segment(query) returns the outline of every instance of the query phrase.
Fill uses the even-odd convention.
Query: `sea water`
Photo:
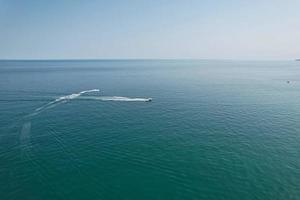
[[[292,61],[245,61],[191,60],[109,60],[9,61],[0,61],[0,199],[38,199],[106,199],[147,200],[168,199],[253,200],[251,199],[300,199],[300,63]]]

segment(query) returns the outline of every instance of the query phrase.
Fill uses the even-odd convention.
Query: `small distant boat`
[[[152,100],[152,98],[149,98],[145,101],[147,102],[151,102]]]
[[[300,59],[296,59],[295,61],[300,61]]]

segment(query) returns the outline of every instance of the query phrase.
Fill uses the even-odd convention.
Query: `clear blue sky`
[[[0,0],[0,59],[43,59],[116,58],[176,58],[219,59],[292,59],[300,57],[300,0],[180,0],[86,0]]]

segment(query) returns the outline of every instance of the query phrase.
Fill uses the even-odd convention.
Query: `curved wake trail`
[[[52,101],[41,107],[37,108],[35,113],[32,114],[35,115],[39,113],[44,110],[55,107],[60,104],[63,103],[64,103],[70,100],[77,98],[83,94],[88,93],[94,92],[98,92],[101,90],[97,89],[94,89],[90,90],[82,91],[78,93],[74,93],[69,95],[63,96],[58,98],[53,101]]]
[[[31,130],[31,117],[33,117],[37,115],[46,110],[50,109],[74,99],[89,100],[110,101],[132,102],[147,102],[152,101],[152,98],[134,98],[118,96],[81,96],[86,93],[98,92],[101,90],[97,89],[92,89],[90,90],[81,91],[81,92],[59,97],[52,101],[38,108],[32,113],[24,117],[25,119],[22,128],[20,132],[20,138],[19,138],[23,154],[27,157],[27,159],[31,160],[31,156],[32,158],[30,147],[31,149],[31,134],[30,136]]]
[[[152,98],[134,98],[118,96],[83,96],[77,99],[93,100],[108,101],[117,101],[134,102],[148,102],[152,100]]]
[[[36,115],[44,111],[45,110],[53,108],[59,105],[67,102],[74,99],[91,100],[110,101],[114,101],[133,102],[147,102],[152,101],[152,98],[134,98],[118,96],[82,96],[83,94],[88,93],[98,92],[101,90],[97,89],[90,89],[92,90],[87,90],[79,92],[80,93],[75,93],[68,95],[59,97],[52,101],[36,109],[35,110],[34,112],[28,115],[27,116],[27,117],[31,117]]]
[[[21,129],[19,138],[21,146],[22,151],[30,160],[30,154],[31,154],[30,150],[31,142],[30,138],[32,137],[30,136],[31,130],[31,117],[35,116],[48,109],[53,108],[70,100],[77,98],[83,94],[93,92],[98,92],[101,90],[97,89],[93,89],[91,90],[81,91],[81,92],[68,95],[60,97],[50,102],[43,106],[36,109],[35,110],[34,112],[24,117],[26,119],[24,123],[23,124],[22,129]]]

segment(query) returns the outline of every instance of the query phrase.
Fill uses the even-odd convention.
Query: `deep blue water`
[[[271,200],[300,198],[300,62],[268,61],[151,60],[92,60],[90,61],[0,61],[0,199],[73,199],[129,199],[206,199],[227,200],[254,199]],[[99,88],[100,92],[79,93],[80,92]],[[152,98],[151,102],[143,101]]]

